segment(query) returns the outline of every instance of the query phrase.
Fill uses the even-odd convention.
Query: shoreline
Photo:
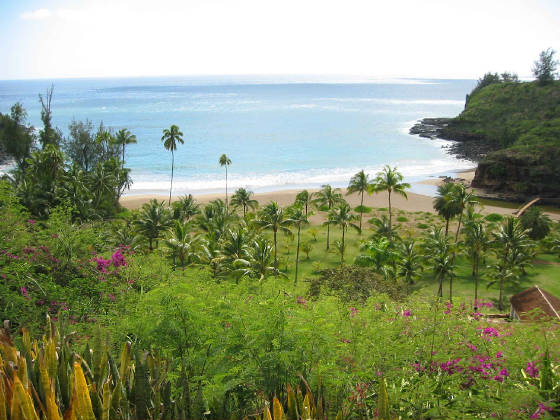
[[[426,212],[435,213],[433,206],[433,197],[412,192],[407,192],[408,199],[394,194],[391,197],[393,209],[411,212]],[[252,198],[257,200],[260,206],[276,200],[280,206],[285,207],[294,203],[296,194],[303,189],[291,189],[254,193]],[[143,194],[141,195],[131,195],[121,198],[120,203],[123,207],[130,210],[139,209],[145,203],[154,198],[160,201],[168,202],[169,196],[158,194]],[[371,195],[364,195],[364,206],[376,208],[387,208],[388,195],[385,191]],[[512,215],[515,209],[488,205],[481,208],[481,213],[486,214],[495,213],[503,215]],[[204,204],[216,199],[225,199],[225,193],[213,193],[209,194],[192,194],[199,203]],[[356,194],[346,195],[346,188],[341,188],[344,197],[353,208],[360,204],[360,196]],[[474,177],[474,170],[467,171],[456,171],[457,177],[467,182]],[[436,186],[444,182],[443,178],[432,177],[419,182],[425,185]],[[321,223],[324,219],[324,214],[316,214],[310,217],[310,223]],[[558,214],[547,213],[555,220],[560,218]],[[177,200],[180,196],[172,196],[172,202]],[[309,192],[315,192],[319,189],[308,189]],[[232,197],[230,192],[227,197]]]

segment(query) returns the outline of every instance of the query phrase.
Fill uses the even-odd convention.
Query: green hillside
[[[519,83],[495,83],[476,91],[470,96],[465,110],[442,131],[442,137],[472,142],[479,142],[493,150],[480,161],[473,186],[488,188],[505,193],[520,199],[525,199],[532,196],[538,196],[552,202],[557,202],[560,191],[560,174],[557,169],[560,165],[560,81],[542,86],[535,82]]]

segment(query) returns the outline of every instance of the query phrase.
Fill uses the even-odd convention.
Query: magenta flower
[[[345,338],[342,338],[341,341],[342,342],[346,344],[350,343],[350,340]]]
[[[528,376],[532,378],[537,378],[539,375],[539,371],[537,367],[535,362],[527,362],[526,368],[525,370]]]
[[[403,314],[404,317],[410,317],[411,315],[411,311],[407,309],[407,310],[404,311]]]
[[[488,327],[484,329],[483,332],[484,335],[489,336],[497,337],[499,336],[499,332],[495,329],[491,327]]]
[[[28,292],[25,286],[22,286],[21,288],[21,292],[24,297],[26,300],[30,300],[30,298],[28,294]]]
[[[115,301],[115,297],[114,294],[110,293],[107,294],[108,298],[112,301]]]
[[[500,375],[505,376],[503,377],[508,377],[509,375],[509,371],[508,373],[507,369],[503,368],[505,369],[503,369],[500,371]]]
[[[537,410],[532,414],[530,418],[532,419],[539,418],[548,411],[552,411],[552,407],[544,405],[543,403],[539,403]]]
[[[113,254],[111,260],[114,266],[115,267],[124,266],[128,265],[127,264],[120,250],[117,249]]]
[[[350,316],[353,317],[358,313],[358,311],[355,307],[351,307],[349,308],[350,312]]]
[[[498,382],[503,383],[504,379],[502,376],[498,375],[497,375],[493,377],[494,380]]]
[[[503,355],[502,351],[498,351],[496,355],[496,358],[502,358],[503,356]]]
[[[33,219],[28,219],[28,223],[31,225],[34,225],[35,224],[35,220]]]
[[[469,343],[468,342],[467,347],[473,351],[476,351],[474,352],[478,351],[477,347],[472,344],[473,343]]]

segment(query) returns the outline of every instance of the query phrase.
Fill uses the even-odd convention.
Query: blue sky
[[[158,0],[2,0],[0,4],[0,55],[2,59],[0,79],[211,74],[343,74],[374,77],[432,77],[477,78],[487,71],[513,71],[522,76],[531,76],[531,66],[540,51],[549,47],[560,50],[560,2],[552,0],[461,0],[385,0]]]

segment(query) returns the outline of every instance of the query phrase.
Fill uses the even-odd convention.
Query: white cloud
[[[26,20],[41,20],[49,18],[52,14],[50,10],[43,8],[39,9],[33,11],[25,12],[20,15],[21,19]]]

